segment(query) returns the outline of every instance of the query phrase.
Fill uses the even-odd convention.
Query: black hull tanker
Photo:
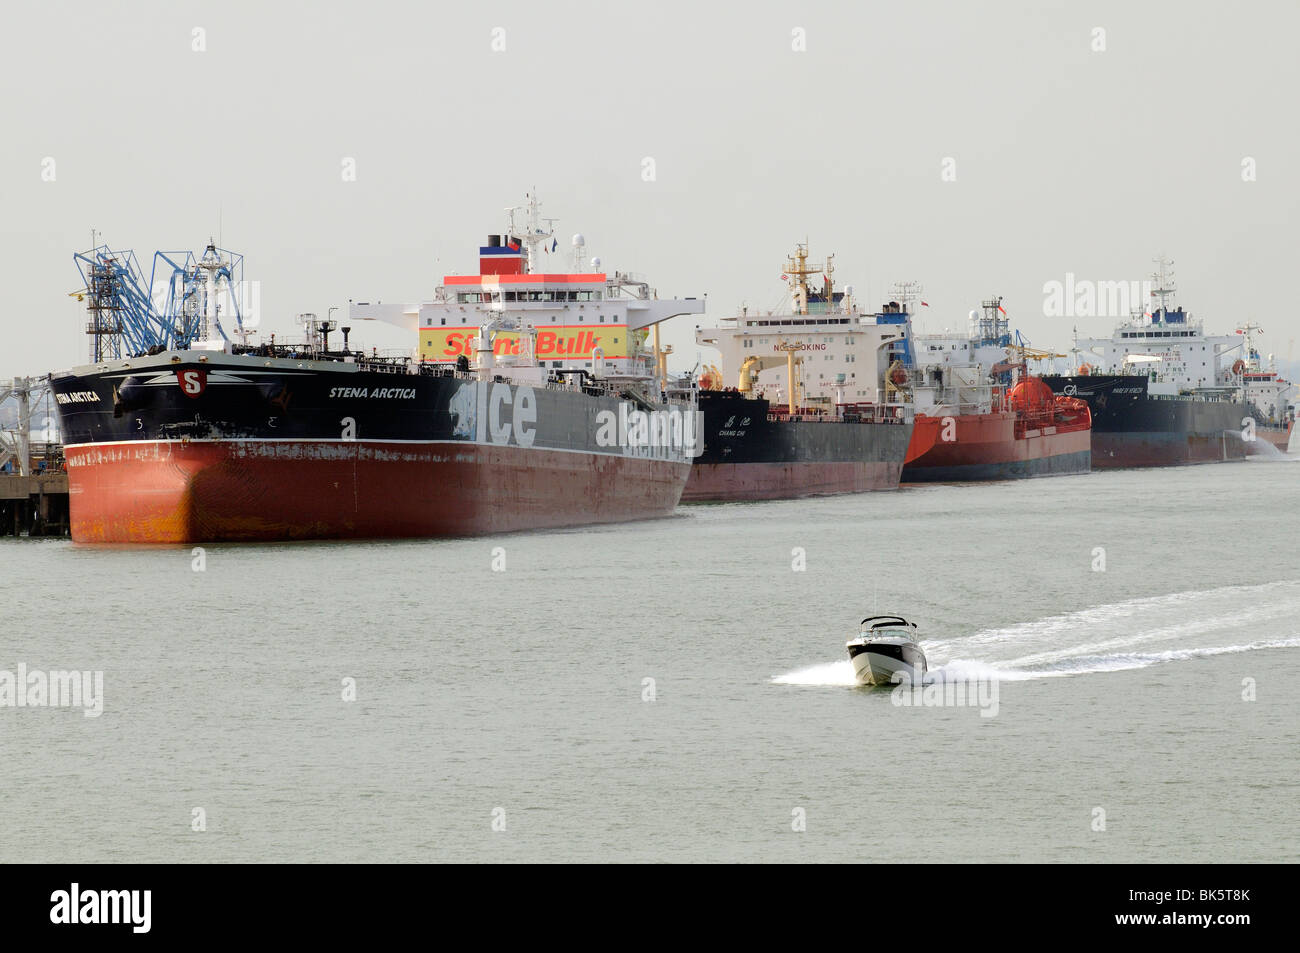
[[[703,451],[695,462],[682,498],[683,502],[726,501],[791,498],[897,488],[913,428],[912,420],[903,418],[900,407],[878,416],[874,409],[846,407],[836,416],[774,414],[765,399],[749,398],[737,392],[702,392],[699,399],[703,420]]]
[[[1270,419],[1258,411],[1252,398],[1252,375],[1250,335],[1254,325],[1236,328],[1233,334],[1213,335],[1183,307],[1173,305],[1174,285],[1170,260],[1159,258],[1149,294],[1155,306],[1148,312],[1139,301],[1127,321],[1117,324],[1109,338],[1076,339],[1072,352],[1082,359],[1074,374],[1043,377],[1055,393],[1087,400],[1092,416],[1092,464],[1094,468],[1167,466],[1234,461],[1260,451],[1265,442],[1255,431]],[[1258,390],[1254,396],[1272,393],[1279,398],[1285,389],[1271,384]],[[1119,305],[1125,294],[1107,299]],[[1118,291],[1124,292],[1125,283],[1117,282]],[[1257,354],[1253,370],[1259,370]]]
[[[1249,451],[1246,420],[1255,415],[1252,408],[1244,402],[1198,395],[1165,395],[1149,393],[1149,379],[1144,375],[1051,375],[1041,378],[1055,393],[1086,400],[1092,415],[1091,455],[1093,468],[1152,467],[1244,460]]]
[[[139,276],[127,273],[131,258],[102,247],[87,255],[93,362],[50,377],[65,435],[72,537],[81,542],[171,542],[471,535],[667,516],[678,503],[697,443],[698,415],[694,384],[672,385],[644,344],[647,329],[674,315],[702,312],[702,302],[659,297],[653,288],[620,272],[543,273],[538,266],[555,242],[530,195],[527,223],[515,224],[480,248],[480,274],[446,276],[430,302],[406,305],[352,304],[350,319],[391,321],[419,337],[407,356],[388,358],[348,345],[349,328],[304,314],[305,343],[249,345],[236,310],[236,343],[221,329],[215,282],[231,275],[231,265],[212,244],[196,266],[173,277],[186,288],[182,314],[152,315],[125,291]],[[165,342],[135,350],[162,327]],[[329,347],[335,329],[343,336],[342,348]]]
[[[638,405],[560,381],[531,385],[502,378],[483,380],[442,368],[398,373],[398,366],[323,360],[294,361],[249,355],[170,353],[126,361],[111,370],[85,368],[53,375],[51,382],[62,420],[70,485],[72,536],[80,542],[163,542],[467,535],[663,516],[676,507],[691,460],[679,449],[619,445],[619,426]],[[691,428],[691,404],[664,405],[670,428]]]

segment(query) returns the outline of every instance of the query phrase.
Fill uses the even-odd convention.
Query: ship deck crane
[[[1070,355],[1032,348],[1022,344],[1016,344],[1008,347],[1008,356],[1012,357],[1012,351],[1018,358],[1017,363],[1025,363],[1029,361],[1039,362],[1066,358]]]

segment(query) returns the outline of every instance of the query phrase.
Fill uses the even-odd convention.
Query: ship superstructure
[[[1245,337],[1245,357],[1240,364],[1234,360],[1233,371],[1239,374],[1247,401],[1259,414],[1255,434],[1284,451],[1288,448],[1291,432],[1294,427],[1296,386],[1279,374],[1274,356],[1270,354],[1266,366],[1253,342],[1253,334],[1262,330],[1258,325],[1247,323],[1236,331]]]
[[[1106,375],[1135,374],[1147,377],[1151,395],[1174,395],[1194,391],[1205,397],[1240,397],[1242,364],[1234,369],[1234,361],[1245,356],[1245,337],[1239,334],[1217,335],[1206,334],[1203,323],[1173,302],[1176,290],[1170,261],[1157,258],[1158,269],[1151,294],[1158,302],[1151,311],[1131,314],[1129,319],[1120,323],[1109,338],[1076,338],[1074,347],[1090,373]]]
[[[571,260],[566,268],[551,221],[540,218],[540,205],[532,194],[524,206],[507,209],[507,229],[491,236],[479,250],[479,274],[444,276],[431,301],[415,304],[351,303],[351,321],[373,319],[419,329],[418,360],[423,363],[454,364],[463,356],[483,369],[534,368],[538,374],[549,370],[584,370],[607,377],[664,381],[668,349],[658,346],[658,324],[675,315],[704,312],[702,299],[660,299],[656,289],[640,276],[620,271],[605,273],[600,257],[586,258],[586,239],[581,233],[571,236]]]
[[[1013,345],[1009,316],[999,296],[992,296],[982,302],[981,309],[969,312],[969,327],[965,333],[947,330],[939,333],[919,333],[914,338],[916,363],[921,366],[950,365],[982,368],[981,378],[988,377],[994,367],[1008,361],[1008,351]],[[918,292],[906,284],[897,289],[896,296],[901,297],[910,312],[914,311],[912,304],[918,300]]]
[[[860,308],[851,285],[835,290],[833,255],[823,263],[810,262],[807,243],[801,243],[787,261],[782,277],[789,287],[785,307],[763,312],[745,308],[740,315],[721,319],[717,327],[696,329],[696,342],[719,350],[723,370],[718,385],[798,411],[830,413],[838,405],[864,403],[878,405],[904,403],[886,381],[886,371],[904,350],[912,330],[907,316],[895,302],[874,315]]]
[[[696,329],[696,341],[721,351],[721,368],[701,377],[704,443],[682,500],[703,501],[754,500],[897,488],[913,423],[911,405],[889,380],[891,372],[902,379],[900,355],[905,353],[910,329],[902,313],[867,315],[857,307],[851,286],[835,290],[833,256],[823,264],[810,262],[807,244],[799,244],[785,266],[786,305],[763,313],[747,309],[713,327]]]
[[[1116,327],[1109,338],[1077,338],[1073,351],[1079,362],[1074,375],[1049,375],[1045,379],[1056,393],[1087,399],[1093,415],[1093,467],[1159,466],[1239,460],[1253,452],[1256,430],[1268,420],[1251,401],[1246,379],[1248,334],[1214,335],[1206,333],[1203,323],[1172,301],[1177,293],[1170,261],[1158,257],[1151,295],[1156,302],[1150,312],[1135,313]]]

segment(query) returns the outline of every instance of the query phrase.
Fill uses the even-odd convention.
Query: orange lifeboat
[[[1091,365],[1087,363],[1083,363],[1079,368],[1077,372],[1079,376],[1090,376],[1093,369]]]

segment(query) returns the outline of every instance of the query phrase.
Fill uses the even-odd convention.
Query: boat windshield
[[[915,625],[898,616],[873,616],[862,620],[861,629],[862,634],[881,633],[915,640]]]

